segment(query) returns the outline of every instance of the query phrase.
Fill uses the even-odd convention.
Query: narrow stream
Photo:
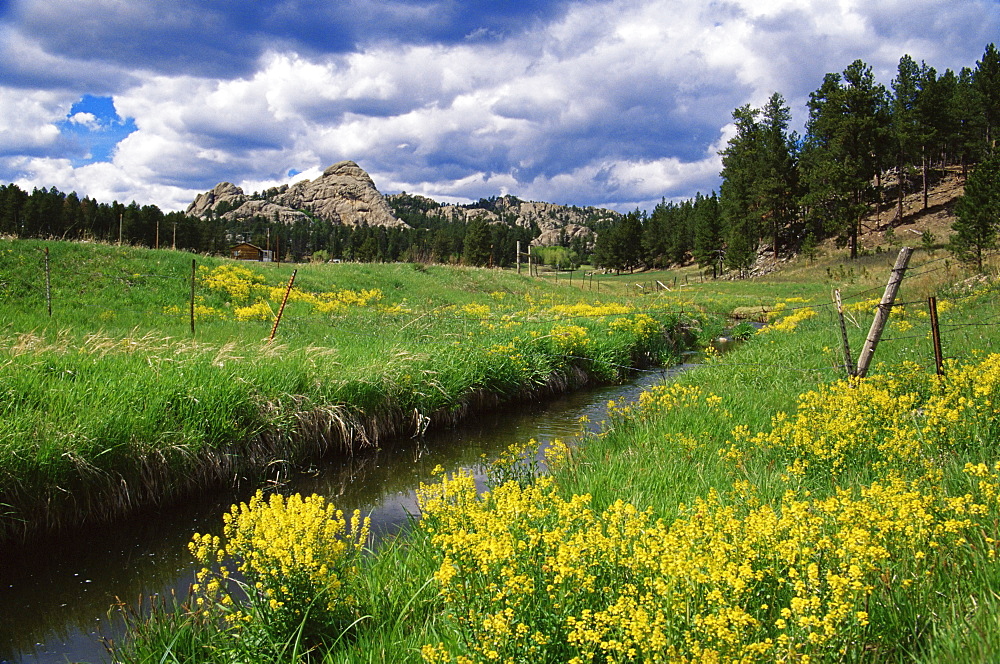
[[[107,661],[107,655],[100,638],[119,638],[122,627],[109,618],[109,608],[118,598],[132,605],[152,593],[186,592],[195,568],[185,546],[194,532],[221,531],[221,514],[241,496],[228,492],[203,498],[194,504],[147,512],[130,520],[26,546],[8,546],[0,552],[0,664],[39,664]],[[690,366],[682,365],[659,372],[646,372],[630,383],[568,394],[556,400],[476,417],[453,430],[433,433],[423,439],[329,463],[292,479],[293,490],[324,495],[346,513],[356,508],[371,513],[373,534],[384,536],[405,528],[416,511],[415,490],[420,482],[433,482],[432,470],[439,464],[450,471],[460,468],[476,468],[484,454],[490,459],[512,444],[535,439],[542,443],[557,438],[570,439],[580,431],[580,418],[586,416],[592,429],[605,417],[607,400],[633,400],[643,389]]]

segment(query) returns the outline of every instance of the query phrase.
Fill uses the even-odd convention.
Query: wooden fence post
[[[935,358],[936,372],[938,376],[944,376],[943,358],[936,303],[936,298],[932,295],[928,300],[930,318],[932,330],[933,347]]]
[[[285,294],[274,323],[268,343],[272,342],[281,319],[295,279],[297,271],[295,268],[292,273]]]
[[[51,319],[52,314],[51,291],[51,278],[50,263],[49,248],[45,246],[44,253],[45,282],[46,294],[46,299],[48,315]]]
[[[913,250],[909,247],[902,247],[892,270],[884,295],[881,300],[864,346],[858,361],[856,377],[865,377],[880,338],[890,315],[892,306]]]
[[[845,367],[849,377],[854,376],[854,370],[844,316],[840,291],[837,288],[834,293],[843,345],[843,349],[845,360]]]
[[[192,259],[191,277],[190,296],[190,326],[192,335],[195,335],[195,291],[196,269],[196,259]]]

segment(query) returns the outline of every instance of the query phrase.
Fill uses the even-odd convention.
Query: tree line
[[[975,67],[941,72],[904,54],[889,88],[876,82],[871,67],[858,59],[840,73],[828,73],[809,99],[804,136],[789,130],[791,112],[781,93],[774,93],[763,107],[741,106],[732,112],[735,133],[722,151],[721,190],[679,205],[663,202],[650,214],[636,211],[598,237],[594,261],[614,269],[680,264],[692,260],[704,268],[747,270],[764,250],[774,253],[801,251],[822,240],[835,236],[856,259],[862,220],[874,211],[883,226],[902,221],[904,196],[915,191],[923,192],[923,209],[928,208],[928,189],[945,167],[959,167],[964,177],[973,165],[988,159],[995,151],[1000,111],[1000,53],[990,43]]]
[[[163,213],[156,205],[107,203],[50,188],[36,188],[29,194],[15,184],[0,186],[0,234],[22,238],[46,238],[128,244],[157,248],[171,248],[209,254],[223,254],[236,243],[248,242],[273,251],[279,260],[300,262],[312,258],[333,258],[363,262],[433,262],[505,267],[514,265],[518,240],[525,246],[539,234],[537,226],[525,228],[509,224],[491,224],[475,217],[468,221],[453,221],[434,212],[435,203],[429,208],[415,197],[399,196],[389,198],[397,216],[409,222],[410,228],[390,228],[375,226],[352,227],[308,215],[290,224],[261,217],[232,221],[222,216],[226,209],[216,211],[201,220],[180,212]]]

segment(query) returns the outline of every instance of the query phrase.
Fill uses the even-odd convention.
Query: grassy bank
[[[0,539],[51,530],[65,524],[111,517],[142,505],[175,499],[192,491],[248,475],[278,478],[296,463],[453,422],[480,408],[557,392],[594,381],[616,381],[636,365],[668,362],[696,336],[717,333],[722,323],[660,301],[631,301],[602,294],[600,299],[573,289],[494,270],[415,265],[251,265],[195,256],[193,285],[191,254],[99,245],[0,240],[0,497]],[[294,269],[296,277],[273,342],[268,341]]]
[[[118,654],[126,661],[227,661],[255,647],[276,661],[296,661],[308,648],[315,662],[416,661],[937,662],[990,662],[1000,654],[996,616],[1000,453],[995,449],[1000,360],[992,355],[998,287],[988,280],[958,278],[942,265],[937,285],[926,279],[937,264],[925,261],[902,291],[900,302],[917,302],[895,310],[869,379],[845,380],[839,332],[823,270],[814,279],[713,285],[701,291],[658,295],[680,309],[763,306],[772,312],[770,328],[736,350],[649,392],[634,404],[616,404],[604,432],[575,449],[554,448],[554,474],[528,483],[526,473],[501,460],[491,492],[480,496],[468,475],[451,476],[423,490],[421,529],[370,557],[332,556],[345,565],[334,590],[321,581],[295,598],[278,592],[257,594],[244,625],[212,622],[228,604],[222,584],[195,594],[183,608],[134,621],[133,641]],[[848,329],[856,354],[887,272],[837,284],[848,292]],[[935,377],[923,297],[930,291],[938,295],[948,362],[945,378]],[[226,545],[214,542],[200,556],[227,547],[251,577],[270,568],[231,543],[252,541],[256,529],[231,527]],[[351,611],[318,630],[310,617],[331,594],[350,599]],[[281,504],[261,511],[278,519],[288,510]],[[292,629],[268,631],[282,621]]]
[[[604,434],[588,440],[549,478],[527,488],[508,486],[474,499],[464,478],[450,478],[425,501],[448,619],[462,634],[461,642],[433,644],[424,651],[428,661],[541,659],[545,661],[988,662],[1000,656],[996,635],[998,485],[997,414],[994,398],[1000,388],[1000,357],[988,351],[998,339],[995,325],[996,285],[977,280],[938,290],[940,308],[946,312],[949,361],[943,379],[934,375],[926,311],[912,305],[896,310],[872,376],[859,382],[842,379],[838,325],[821,311],[825,302],[776,301],[771,326],[745,347],[645,394],[636,404],[617,405]],[[712,296],[740,299],[742,285]],[[855,350],[867,325],[857,325],[851,335]]]

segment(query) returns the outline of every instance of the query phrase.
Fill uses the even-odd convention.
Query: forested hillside
[[[721,191],[677,205],[665,201],[649,214],[635,212],[598,238],[594,261],[616,270],[692,261],[705,268],[745,271],[766,251],[775,254],[797,251],[834,237],[857,258],[863,219],[874,217],[878,231],[905,223],[908,216],[927,209],[930,184],[957,168],[963,176],[994,152],[1000,108],[1000,55],[992,43],[974,67],[940,73],[932,66],[904,54],[889,88],[876,82],[871,67],[857,59],[841,73],[828,73],[810,98],[804,136],[789,130],[791,110],[777,91],[761,109],[745,105],[733,111],[735,134],[722,152]],[[917,210],[904,211],[903,199],[917,189],[924,198]]]

